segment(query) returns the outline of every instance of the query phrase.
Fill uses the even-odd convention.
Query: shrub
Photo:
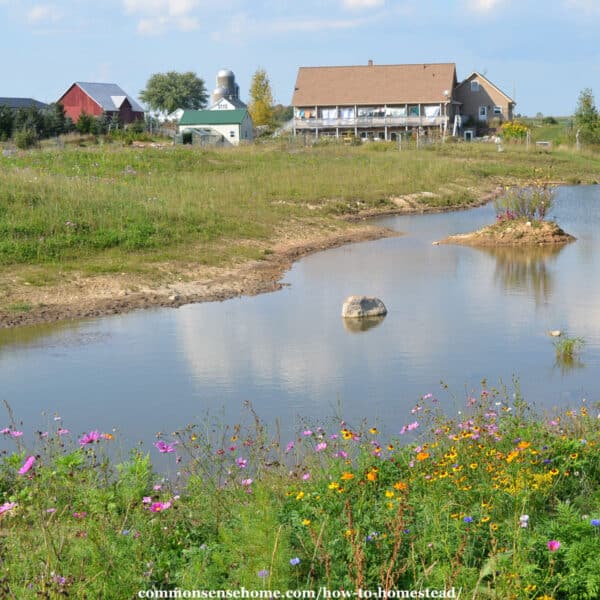
[[[511,122],[504,123],[501,128],[502,134],[505,140],[510,141],[521,141],[525,139],[528,131],[528,127],[523,124],[516,121],[509,121]]]
[[[15,133],[14,138],[14,142],[17,147],[21,149],[27,149],[36,146],[38,142],[38,138],[34,130],[27,128],[19,130]]]
[[[502,196],[494,200],[494,206],[498,219],[502,220],[518,218],[525,218],[529,220],[544,220],[551,210],[553,205],[555,194],[555,189],[549,185],[541,184],[510,189]]]

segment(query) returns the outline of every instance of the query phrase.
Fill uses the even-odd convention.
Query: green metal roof
[[[179,122],[179,126],[206,125],[218,125],[241,124],[245,117],[248,111],[245,109],[238,109],[234,110],[185,110]]]

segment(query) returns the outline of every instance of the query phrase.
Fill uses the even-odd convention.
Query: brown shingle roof
[[[455,63],[440,63],[436,64],[382,65],[322,67],[299,67],[292,104],[298,107],[315,106],[400,104],[409,103],[439,103],[445,100],[444,91],[447,90],[451,93],[456,84]]]

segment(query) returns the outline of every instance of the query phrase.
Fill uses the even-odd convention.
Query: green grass
[[[468,397],[465,405],[442,413],[438,401],[429,394],[417,400],[408,421],[387,425],[402,435],[384,437],[368,419],[362,424],[340,422],[305,424],[292,440],[281,440],[251,415],[249,423],[220,427],[206,421],[162,438],[162,446],[146,451],[139,446],[125,459],[115,459],[114,436],[95,432],[82,436],[59,430],[56,422],[29,445],[13,423],[4,431],[6,451],[0,459],[0,532],[1,588],[6,598],[134,598],[139,590],[245,589],[376,590],[462,589],[460,597],[572,600],[597,598],[600,591],[597,557],[600,550],[600,440],[595,407],[585,405],[550,416],[535,412],[516,391],[490,389],[484,384],[480,393]],[[151,456],[165,466],[178,473],[171,481],[153,470]]]
[[[230,150],[207,150],[187,148],[119,148],[112,146],[33,151],[0,158],[0,266],[7,273],[21,265],[40,265],[52,276],[52,269],[92,272],[136,271],[164,259],[218,265],[246,258],[248,245],[264,251],[276,234],[304,225],[342,225],[337,217],[375,208],[392,208],[389,197],[425,191],[436,193],[435,199],[422,200],[445,208],[474,200],[481,189],[490,189],[496,182],[538,179],[592,181],[600,166],[599,156],[558,150],[550,154],[526,153],[522,147],[510,146],[500,155],[493,145],[447,143],[419,151],[407,149],[398,152],[395,145],[352,147],[334,144],[306,148],[294,142],[276,142]]]

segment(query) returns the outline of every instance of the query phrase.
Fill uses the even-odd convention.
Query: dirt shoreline
[[[121,314],[136,310],[163,307],[175,308],[192,303],[222,301],[241,296],[250,296],[282,289],[281,278],[295,261],[310,254],[347,244],[401,235],[393,230],[365,223],[368,219],[394,215],[463,210],[483,205],[493,199],[501,190],[481,194],[475,202],[453,207],[430,207],[416,202],[414,196],[393,198],[396,208],[367,212],[346,217],[340,228],[333,231],[306,229],[288,233],[270,245],[271,252],[262,260],[249,261],[233,267],[217,268],[195,265],[175,281],[153,286],[133,276],[122,274],[82,278],[75,276],[68,282],[40,288],[15,284],[10,297],[15,300],[14,309],[0,309],[0,329],[69,320]]]

